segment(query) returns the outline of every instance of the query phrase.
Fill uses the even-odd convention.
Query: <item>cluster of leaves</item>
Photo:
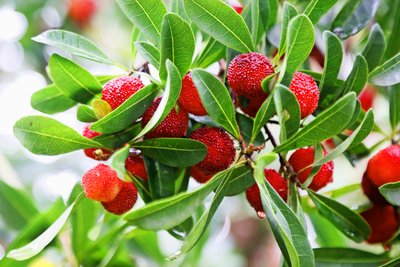
[[[284,202],[264,177],[263,169],[279,157],[285,172],[287,152],[306,146],[315,146],[315,159],[307,185],[322,165],[344,154],[353,163],[372,152],[362,142],[373,130],[389,140],[396,138],[400,115],[399,102],[400,56],[395,45],[399,37],[395,29],[387,42],[379,23],[372,27],[363,50],[355,57],[353,67],[345,81],[338,78],[343,56],[343,40],[361,31],[375,15],[379,4],[377,0],[347,1],[322,35],[325,53],[323,73],[309,71],[310,54],[315,44],[315,33],[322,30],[315,26],[324,14],[337,7],[337,0],[312,0],[301,10],[287,2],[282,4],[282,19],[278,22],[279,0],[260,0],[248,1],[241,16],[222,0],[173,0],[170,13],[162,0],[116,0],[134,26],[132,36],[132,59],[138,54],[159,71],[159,76],[124,67],[108,58],[94,43],[74,33],[61,30],[49,30],[33,39],[69,52],[74,55],[104,64],[119,66],[132,74],[148,78],[152,82],[111,112],[99,97],[104,83],[113,77],[107,76],[95,76],[71,60],[55,54],[49,59],[49,74],[53,83],[32,95],[32,107],[50,115],[77,106],[77,119],[83,122],[93,122],[91,129],[103,134],[93,139],[87,139],[69,127],[49,117],[39,116],[24,117],[15,123],[14,134],[28,150],[36,154],[53,155],[89,148],[102,148],[115,149],[110,165],[124,175],[124,163],[130,148],[139,149],[146,157],[146,167],[149,173],[149,184],[134,180],[146,205],[115,221],[115,226],[93,244],[76,250],[79,261],[99,247],[129,226],[137,227],[134,232],[166,230],[183,241],[182,248],[171,259],[187,253],[200,241],[224,197],[240,194],[256,181],[259,188],[266,216],[287,265],[292,266],[311,266],[339,261],[356,266],[377,265],[389,260],[388,255],[377,255],[347,248],[322,248],[313,250],[308,239],[303,208],[305,200],[300,197],[295,180],[288,179],[289,189],[288,203]],[[143,136],[161,122],[174,107],[180,94],[182,78],[189,70],[209,116],[203,118],[191,117],[191,130],[202,124],[219,125],[240,143],[241,155],[246,155],[246,159],[217,174],[206,184],[193,191],[187,191],[188,168],[204,159],[207,149],[201,143],[184,138],[162,138],[143,140]],[[224,59],[227,65],[236,54],[258,51],[270,56],[275,52],[276,73],[261,83],[269,95],[253,119],[236,111],[226,85],[205,69],[212,64]],[[309,190],[303,185],[321,215],[327,218],[336,229],[355,242],[361,242],[369,236],[370,230],[365,221],[354,211],[333,199]],[[26,246],[8,252],[8,258],[23,260],[35,256],[51,242],[71,215],[76,224],[91,204],[78,192],[75,200],[46,231]],[[372,110],[363,112],[357,97],[367,82],[390,91],[390,119],[394,134],[387,136],[375,124]],[[311,75],[318,83],[320,91],[320,102],[314,118],[300,121],[300,109],[295,96],[287,87],[297,70]],[[150,122],[142,129],[137,121],[159,93],[164,97]],[[272,116],[277,117],[280,128],[278,145],[268,129]],[[333,137],[338,145],[324,157],[321,142]],[[248,151],[272,141],[273,150],[257,154]],[[203,42],[200,51],[194,58],[196,36],[200,36]],[[381,190],[390,199],[396,199],[396,184],[394,190]],[[204,200],[214,191],[211,206],[204,208]],[[350,136],[342,134],[345,129],[352,129]],[[400,17],[400,5],[397,4],[397,23]],[[272,33],[280,30],[279,39],[274,38]],[[315,211],[305,207],[311,218]],[[76,240],[74,244],[79,247],[84,241]],[[83,235],[87,229],[75,228]],[[96,213],[91,218],[95,224]],[[386,266],[396,266],[389,262]],[[198,217],[193,211],[199,211]]]

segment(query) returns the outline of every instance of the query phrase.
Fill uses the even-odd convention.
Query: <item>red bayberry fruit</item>
[[[282,177],[279,173],[272,169],[264,169],[264,175],[266,179],[282,198],[285,202],[287,199],[288,189],[286,180]],[[246,197],[249,203],[255,210],[260,218],[264,218],[265,216],[264,210],[262,204],[259,188],[256,183],[246,190]]]
[[[305,168],[311,165],[314,161],[314,150],[313,146],[308,148],[302,148],[295,151],[290,157],[289,162],[293,168],[294,171],[298,174],[298,178],[301,183],[304,183],[307,179],[311,172],[311,167]],[[334,165],[332,160],[330,162],[323,164],[317,174],[313,178],[313,180],[309,187],[310,188],[315,191],[317,191],[324,187],[333,180],[332,175],[333,177],[333,173]],[[323,151],[324,156],[327,154],[326,151]]]
[[[112,152],[112,151],[106,149],[92,148],[87,148],[89,149],[84,149],[84,151],[85,155],[93,159],[98,160],[106,160],[111,156]],[[95,132],[89,129],[90,124],[86,125],[82,134],[84,136],[87,138],[91,139],[93,138],[101,135],[101,133]]]
[[[369,110],[372,107],[373,103],[376,93],[375,89],[372,87],[367,85],[361,92],[358,96],[362,109],[365,111]]]
[[[236,102],[240,109],[246,114],[252,117],[255,117],[258,111],[268,95],[264,93],[264,94],[261,95],[256,97],[250,98],[245,97],[236,95]]]
[[[182,81],[182,87],[180,95],[178,101],[181,107],[182,107],[187,111],[192,114],[199,116],[203,116],[208,114],[202,103],[198,92],[192,80],[191,73],[187,73],[189,74],[186,74]]]
[[[178,114],[174,107],[163,121],[156,126],[152,131],[146,134],[146,138],[171,137],[181,137],[185,136],[188,126],[188,113],[184,108],[180,107]],[[154,114],[161,101],[161,97],[157,97],[154,101],[150,107],[146,111],[143,115],[141,123],[143,128],[148,123]]]
[[[130,76],[121,76],[123,77],[118,77],[109,81],[103,86],[102,95],[102,100],[106,101],[111,107],[114,110],[124,102],[131,96],[139,90],[145,86],[140,79],[136,77]]]
[[[128,211],[133,207],[137,200],[138,194],[137,195],[137,190],[135,186],[132,182],[123,182],[123,186],[117,196],[112,200],[108,202],[102,202],[103,207],[108,211],[117,215],[120,215],[125,213]]]
[[[140,156],[134,153],[131,153],[127,159],[126,158],[125,165],[126,169],[135,176],[136,176],[144,180],[148,180],[148,176],[144,162],[143,158]]]
[[[299,103],[301,114],[302,119],[313,113],[316,109],[318,105],[319,97],[320,92],[316,83],[314,79],[310,76],[306,74],[300,72],[296,72],[292,80],[290,86],[290,90],[295,94],[296,98]]]
[[[205,183],[211,179],[214,175],[217,172],[211,172],[207,170],[202,169],[195,166],[193,166],[190,171],[190,174],[197,182],[201,183]]]
[[[265,94],[261,86],[262,81],[268,76],[274,74],[274,67],[266,56],[262,54],[251,52],[252,53],[242,54],[237,56],[233,59],[229,65],[228,70],[227,76],[229,84],[232,89],[236,94],[250,98],[259,96]]]
[[[368,223],[371,229],[371,233],[367,241],[369,243],[382,243],[388,241],[394,235],[398,228],[399,224],[396,217],[394,208],[389,205],[384,206],[374,205],[373,207],[365,211],[360,214]]]
[[[114,199],[120,191],[123,185],[123,181],[119,179],[116,172],[108,166],[103,164],[98,164],[98,165],[86,172],[82,178],[82,186],[87,197],[93,200],[99,201],[108,202]]]
[[[236,155],[236,151],[232,140],[228,134],[223,130],[219,128],[214,127],[210,128],[206,127],[207,128],[201,128],[196,130],[191,134],[190,138],[201,142],[205,144],[207,148],[207,154],[204,160],[200,162],[195,165],[199,169],[207,171],[211,173],[214,172],[218,172],[227,169],[231,165],[234,160]]]
[[[89,23],[95,13],[97,6],[95,1],[93,0],[70,0],[69,11],[69,17],[75,22],[81,26],[84,26]]]
[[[396,182],[400,181],[400,174],[399,170],[400,162],[400,145],[395,144],[381,150],[374,156],[369,160],[367,168],[367,174],[371,181],[378,187],[384,184],[392,182]]]
[[[379,205],[385,205],[389,204],[386,200],[381,194],[377,186],[374,185],[368,177],[366,173],[364,173],[361,183],[363,192],[369,199],[372,202]]]

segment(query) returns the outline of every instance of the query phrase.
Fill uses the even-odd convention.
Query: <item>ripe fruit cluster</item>
[[[87,25],[91,20],[95,13],[97,9],[97,4],[95,0],[70,0],[69,3],[69,9],[68,14],[71,20],[78,24],[78,25],[82,27]]]

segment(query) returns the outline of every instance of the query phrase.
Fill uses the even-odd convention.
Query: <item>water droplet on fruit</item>
[[[260,219],[262,219],[266,218],[266,215],[264,211],[259,211],[258,210],[257,215]]]

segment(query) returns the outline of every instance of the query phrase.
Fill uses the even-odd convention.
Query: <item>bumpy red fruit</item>
[[[143,158],[140,156],[134,153],[131,153],[127,159],[126,158],[125,165],[126,169],[133,175],[138,177],[144,180],[148,180],[148,176],[144,162]]]
[[[261,86],[262,81],[268,76],[274,73],[274,67],[266,56],[262,54],[251,52],[252,53],[242,54],[237,56],[233,59],[229,65],[228,70],[227,76],[229,84],[232,89],[236,94],[250,98],[259,96],[265,93],[264,92]]]
[[[268,95],[264,93],[259,96],[251,98],[243,97],[245,96],[240,96],[236,95],[236,102],[240,109],[246,114],[252,117],[255,117],[258,111]]]
[[[288,189],[286,180],[282,177],[279,173],[272,169],[264,169],[264,175],[266,179],[282,198],[285,202],[287,199]],[[260,217],[263,217],[264,212],[260,195],[260,192],[257,184],[255,184],[246,190],[246,197],[249,203],[255,210]]]
[[[102,202],[103,207],[108,211],[117,215],[120,215],[125,213],[131,209],[133,207],[137,200],[138,195],[137,190],[135,186],[132,182],[123,182],[123,186],[119,193],[118,194],[112,201],[106,202]]]
[[[374,88],[370,86],[366,86],[361,92],[358,96],[362,109],[365,111],[369,110],[372,107],[376,92]]]
[[[70,0],[69,12],[69,16],[70,18],[81,26],[84,26],[89,23],[95,13],[95,12],[97,8],[96,2],[93,0]]]
[[[399,170],[400,162],[400,145],[394,144],[380,151],[374,156],[369,160],[367,168],[367,174],[371,181],[378,187],[384,184],[392,182],[396,182],[400,181],[400,174]]]
[[[203,116],[207,115],[207,112],[202,103],[198,92],[193,82],[191,75],[191,73],[187,73],[189,74],[186,74],[182,81],[182,86],[180,95],[178,101],[181,107],[182,107],[188,112],[195,115],[199,116]]]
[[[202,169],[195,166],[193,166],[190,171],[190,176],[194,178],[197,182],[201,183],[205,183],[211,179],[216,173],[217,172],[211,172],[207,170]]]
[[[360,214],[368,223],[371,229],[371,233],[367,241],[369,243],[383,243],[391,239],[397,230],[399,225],[393,206],[388,205],[384,206],[374,205],[373,207],[365,211]]]
[[[188,126],[188,115],[187,111],[183,108],[179,106],[179,112],[177,113],[174,107],[163,121],[150,132],[146,134],[146,138],[171,137],[181,137],[185,136]],[[161,97],[157,97],[154,101],[150,107],[146,111],[143,115],[141,123],[143,128],[148,123],[154,114],[161,101]]]
[[[313,146],[308,148],[302,148],[295,151],[290,157],[289,161],[294,171],[298,174],[298,178],[301,183],[305,182],[311,172],[311,167],[305,168],[310,165],[314,162],[314,150]],[[324,187],[329,183],[333,181],[333,173],[334,165],[332,160],[330,162],[323,164],[317,174],[313,178],[313,180],[309,187],[310,188],[315,191],[317,191]],[[324,156],[327,154],[326,151],[323,151]]]
[[[111,107],[114,110],[139,90],[145,86],[140,79],[136,77],[130,76],[121,76],[123,77],[118,77],[109,81],[103,86],[102,95],[102,100],[106,101]]]
[[[366,173],[364,173],[361,184],[362,185],[362,189],[364,193],[369,199],[372,202],[379,205],[385,205],[389,204],[386,200],[381,194],[377,186],[374,185],[369,178]]]
[[[116,172],[108,166],[103,164],[99,164],[87,172],[86,172],[82,178],[82,186],[84,190],[85,195],[89,198],[93,200],[99,201],[106,202],[112,201],[118,194],[123,186],[123,181],[119,179]]]
[[[223,130],[219,128],[213,127],[209,128],[208,127],[202,128],[196,130],[191,134],[190,138],[201,142],[205,144],[207,148],[207,154],[204,160],[200,162],[195,165],[196,167],[209,172],[218,172],[228,168],[232,164],[234,160],[236,155],[236,151],[232,140],[228,134]]]
[[[313,113],[316,109],[318,105],[319,97],[320,92],[316,83],[314,79],[310,76],[306,74],[300,72],[296,72],[292,80],[290,85],[290,89],[294,94],[298,102],[299,102],[301,114],[301,118],[304,118]]]
[[[98,160],[106,160],[111,156],[112,152],[112,151],[105,149],[94,148],[90,148],[88,149],[84,149],[84,151],[85,155],[93,159]],[[88,125],[86,125],[83,131],[82,135],[86,137],[87,138],[91,139],[93,138],[101,135],[101,133],[95,132],[89,129],[90,125],[89,123]]]

